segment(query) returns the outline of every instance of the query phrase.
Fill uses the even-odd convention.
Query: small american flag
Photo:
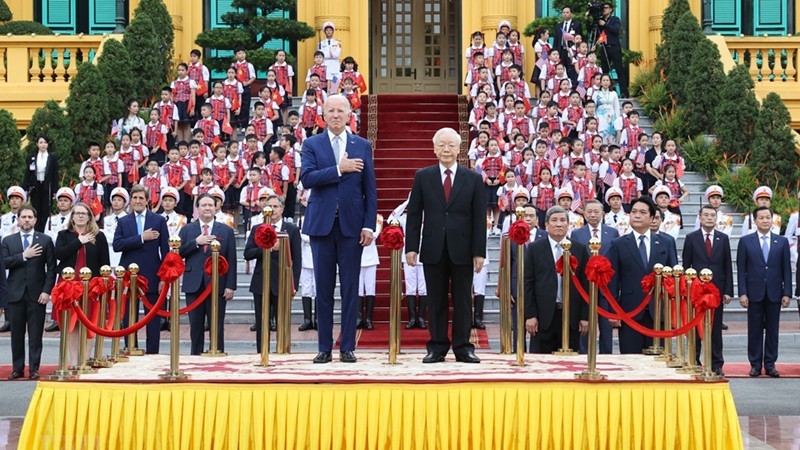
[[[613,184],[617,177],[616,173],[611,169],[609,168],[606,173],[606,174],[603,179],[604,184],[605,184],[609,186],[613,186]]]
[[[580,208],[581,204],[581,200],[579,195],[575,194],[571,204],[571,209],[572,211],[576,211]]]
[[[112,121],[111,136],[113,137],[120,133],[120,127],[116,119]]]
[[[545,58],[540,58],[540,59],[536,61],[535,66],[541,70],[543,70],[545,66]]]
[[[558,157],[558,153],[555,147],[551,145],[552,146],[549,146],[545,156],[548,160],[552,162],[553,161]]]
[[[637,151],[637,156],[635,160],[636,165],[643,165],[645,162],[645,153],[640,149],[638,150]]]
[[[575,90],[579,93],[582,98],[585,98],[586,94],[586,90],[583,86],[579,85],[578,85]]]

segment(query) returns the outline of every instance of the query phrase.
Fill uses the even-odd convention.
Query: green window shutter
[[[54,32],[66,34],[74,34],[76,30],[75,13],[75,0],[42,0],[42,24],[52,29]]]
[[[742,30],[741,0],[712,0],[712,30],[716,33],[724,35],[737,35],[741,34]]]
[[[554,0],[541,0],[540,4],[540,8],[538,12],[538,17],[560,17],[561,11],[553,7]]]
[[[761,35],[765,34],[774,35],[783,35],[787,34],[787,0],[754,0],[754,11],[753,16],[754,20],[753,29],[754,35]]]
[[[89,30],[90,34],[112,33],[116,26],[115,22],[116,16],[116,0],[89,0]]]

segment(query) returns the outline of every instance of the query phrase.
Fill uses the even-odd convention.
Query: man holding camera
[[[627,74],[622,62],[622,51],[620,38],[620,34],[622,27],[620,18],[613,15],[613,5],[608,2],[603,2],[602,17],[595,22],[601,33],[604,33],[606,38],[602,44],[601,55],[601,60],[603,73],[610,73],[612,65],[616,71],[621,97],[628,98],[628,83]]]

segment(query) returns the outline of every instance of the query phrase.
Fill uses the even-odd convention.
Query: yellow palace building
[[[552,0],[497,0],[489,1],[467,0],[298,0],[296,10],[282,12],[283,16],[308,23],[320,33],[323,23],[330,21],[336,25],[336,38],[342,42],[342,56],[352,56],[358,61],[371,93],[460,93],[464,78],[464,48],[469,45],[469,35],[476,30],[483,31],[491,45],[499,22],[506,19],[519,30],[538,17],[560,15],[551,5]],[[31,20],[43,23],[59,34],[55,36],[0,36],[0,52],[5,56],[6,64],[0,68],[0,106],[10,110],[24,128],[35,109],[48,99],[62,100],[66,97],[69,76],[76,70],[62,54],[69,51],[94,55],[101,50],[102,42],[127,24],[139,0],[6,0],[16,20]],[[773,91],[780,93],[792,112],[794,128],[800,128],[800,90],[798,85],[797,60],[800,41],[793,36],[800,13],[797,2],[790,0],[689,0],[693,11],[701,21],[704,29],[717,43],[727,67],[737,63],[748,63],[760,96]],[[231,0],[163,0],[174,19],[176,59],[186,60],[198,33],[210,28],[222,27],[221,16],[232,9]],[[633,1],[617,0],[615,14],[621,18],[624,28],[623,45],[643,53],[645,62],[652,61],[660,35],[661,17],[668,0]],[[285,48],[297,56],[296,73],[302,82],[319,40],[313,38],[299,43],[276,41],[267,44],[275,48]],[[43,52],[53,52],[55,64],[39,68],[24,62]],[[526,53],[525,68],[532,68],[534,55],[530,38],[523,37]]]

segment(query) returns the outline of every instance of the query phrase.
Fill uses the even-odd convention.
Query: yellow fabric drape
[[[35,392],[21,432],[20,449],[194,450],[273,449],[314,448],[331,449],[625,449],[738,449],[744,447],[736,411],[728,383],[582,383],[578,382],[411,384],[221,384],[199,383],[156,384],[40,382]]]

